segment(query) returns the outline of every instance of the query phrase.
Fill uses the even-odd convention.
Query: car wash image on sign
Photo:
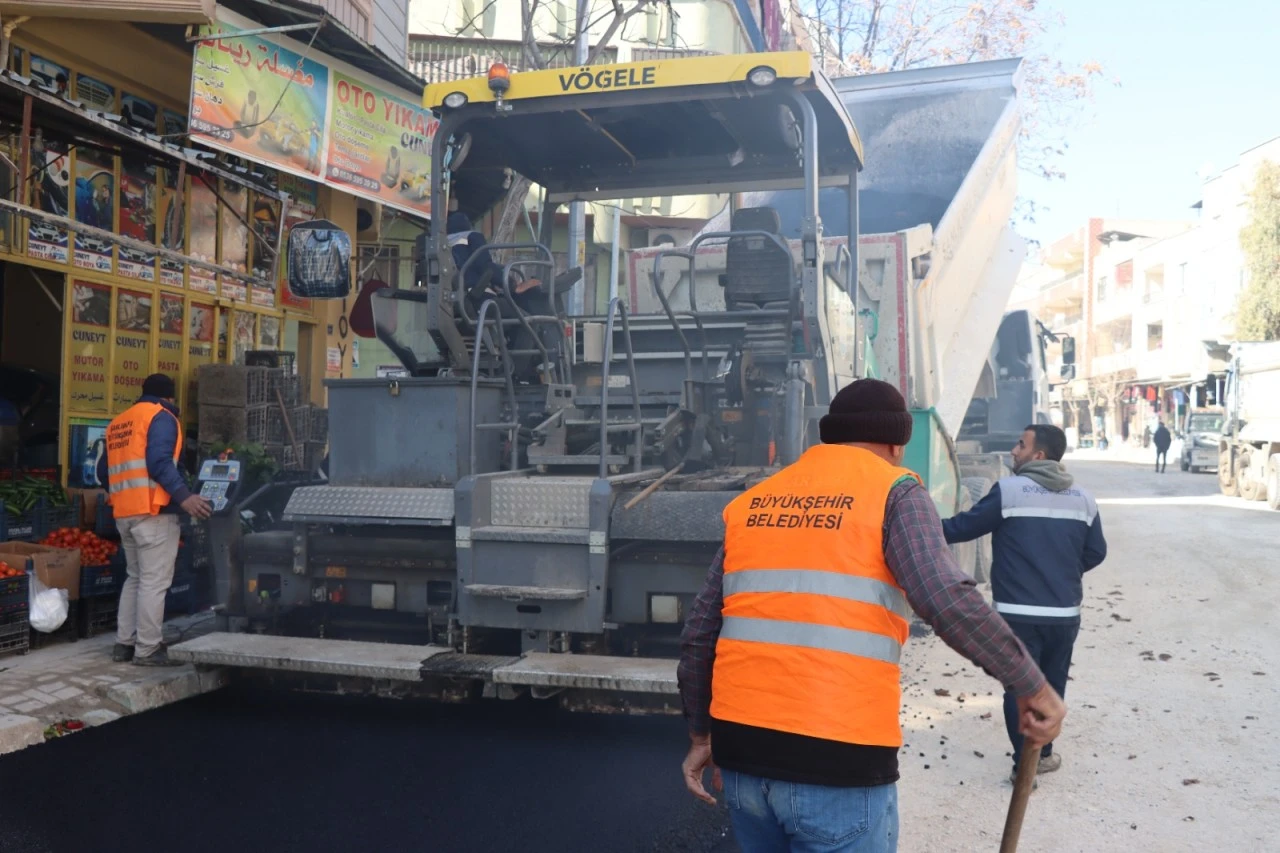
[[[430,143],[438,122],[420,106],[421,94],[388,86],[340,61],[307,49],[305,44],[279,34],[201,40],[195,49],[190,120],[191,139],[204,145],[273,166],[297,176],[316,180],[422,217],[429,213]],[[260,25],[218,6],[216,33],[229,34],[256,29]],[[209,26],[201,34],[211,35]]]
[[[195,49],[190,121],[190,135],[215,146],[292,172],[312,176],[320,176],[322,143],[328,98],[328,67],[295,51],[254,35],[201,41]],[[259,28],[251,22],[218,7],[215,34],[226,35]],[[203,27],[200,34],[209,36],[211,27]]]
[[[109,232],[114,231],[115,176],[113,158],[89,149],[77,149],[75,163],[75,219],[79,223]],[[110,273],[113,268],[113,245],[93,235],[77,234],[75,239],[74,266],[99,272]]]
[[[120,234],[147,243],[155,244],[156,204],[156,180],[157,170],[155,166],[134,158],[122,158],[120,198]],[[156,276],[156,255],[121,246],[118,250],[118,271],[120,275],[149,282],[154,281]]]

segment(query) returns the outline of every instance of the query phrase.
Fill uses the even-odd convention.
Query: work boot
[[[1009,777],[1009,783],[1012,785],[1016,784],[1017,774],[1016,764]],[[1038,789],[1038,779],[1033,778],[1032,789],[1033,791]]]
[[[132,662],[135,666],[168,667],[181,666],[185,663],[183,662],[170,659],[167,653],[167,646],[162,643],[154,653],[144,656],[135,656]]]
[[[113,647],[112,654],[112,661],[119,663],[129,662],[134,659],[135,649],[133,645],[128,645],[120,643],[116,643]]]
[[[1038,765],[1037,774],[1043,774],[1053,772],[1061,768],[1062,762],[1061,755],[1057,753],[1053,753],[1046,757],[1041,757]]]

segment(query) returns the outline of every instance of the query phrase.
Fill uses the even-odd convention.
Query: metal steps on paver
[[[442,646],[422,646],[216,632],[170,647],[169,652],[174,659],[207,665],[417,682],[430,675],[479,679],[505,685],[550,688],[570,688],[664,694],[677,694],[676,660],[589,655],[530,653],[518,658],[501,656],[460,654]]]
[[[363,642],[220,632],[216,632],[170,647],[169,652],[174,659],[201,664],[419,682],[423,661],[440,654],[452,654],[452,650],[445,647]]]

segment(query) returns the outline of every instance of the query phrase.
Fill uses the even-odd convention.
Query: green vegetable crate
[[[71,501],[60,483],[60,472],[58,468],[21,470],[5,469],[0,471],[0,541],[34,541],[40,539],[51,529],[61,526],[78,526],[78,506]]]

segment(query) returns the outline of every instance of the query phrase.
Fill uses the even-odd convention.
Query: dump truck
[[[943,516],[971,501],[954,444],[1022,259],[1023,244],[1008,225],[1016,185],[1017,61],[830,82],[804,52],[686,58],[515,74],[495,66],[485,78],[431,85],[423,101],[440,119],[432,147],[431,210],[482,214],[500,201],[513,171],[545,188],[539,242],[489,247],[504,256],[500,270],[471,275],[477,252],[458,268],[443,227],[427,241],[416,286],[376,292],[372,308],[378,338],[401,360],[404,376],[329,381],[329,481],[291,490],[278,529],[242,535],[239,519],[216,520],[214,558],[221,631],[174,646],[174,658],[305,680],[314,690],[357,682],[439,698],[553,696],[570,708],[673,709],[680,627],[722,540],[726,504],[817,443],[817,423],[837,390],[860,376],[877,376],[903,389],[916,424],[905,462],[920,474]],[[557,274],[550,249],[555,208],[565,202],[724,193],[736,197],[731,213],[684,248],[637,253],[628,264],[646,264],[601,316],[566,316],[564,295],[581,271]],[[290,285],[312,299],[342,295],[320,263]],[[542,302],[518,298],[519,281],[541,280]],[[341,233],[315,239],[316,245],[339,245]]]
[[[1181,428],[1182,438],[1180,457],[1181,470],[1193,473],[1206,472],[1217,472],[1224,419],[1224,409],[1215,406],[1189,408]]]
[[[1224,415],[1218,445],[1218,473],[1220,488],[1224,495],[1242,497],[1248,500],[1267,501],[1271,509],[1280,509],[1280,342],[1240,342],[1232,345],[1226,380]]]

